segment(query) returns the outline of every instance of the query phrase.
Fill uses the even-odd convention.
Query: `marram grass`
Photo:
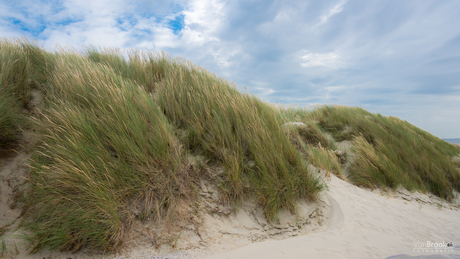
[[[210,181],[217,185],[221,194],[221,201],[235,204],[248,197],[255,197],[268,219],[274,220],[278,211],[284,208],[294,212],[296,199],[314,200],[325,186],[308,169],[310,164],[341,176],[342,169],[334,152],[335,146],[326,133],[338,140],[349,140],[354,142],[356,160],[348,177],[355,184],[367,186],[394,186],[401,184],[408,188],[430,191],[447,199],[453,189],[459,190],[459,173],[452,162],[452,157],[459,153],[458,149],[405,122],[396,119],[371,114],[359,109],[347,107],[324,107],[311,111],[300,109],[280,109],[249,94],[240,93],[233,84],[183,59],[173,59],[164,54],[89,48],[81,52],[63,49],[52,53],[44,51],[35,44],[24,40],[1,40],[1,69],[0,126],[5,134],[1,136],[0,145],[9,148],[19,141],[21,129],[27,127],[39,135],[39,144],[33,148],[28,172],[18,204],[22,209],[20,225],[33,252],[44,249],[76,251],[83,248],[105,251],[119,249],[134,220],[159,219],[169,226],[188,218],[197,211],[181,208],[185,204],[193,208],[198,206],[200,180]],[[44,109],[30,109],[29,104],[34,89],[44,94]],[[198,169],[191,161],[201,156],[202,166],[223,168],[223,175],[209,175],[209,170]],[[290,121],[305,122],[307,128],[287,129],[282,125]]]
[[[185,141],[188,148],[194,150],[198,150],[213,160],[223,164],[227,177],[222,181],[224,191],[229,199],[240,199],[246,194],[255,194],[258,200],[264,207],[266,216],[273,217],[279,209],[284,208],[294,211],[293,205],[295,200],[303,197],[314,198],[321,185],[308,171],[306,165],[281,128],[281,118],[275,110],[253,96],[239,93],[236,88],[225,80],[216,77],[205,70],[192,66],[177,64],[170,69],[166,71],[165,77],[158,87],[157,91],[159,102],[169,120],[174,122],[178,128],[186,130],[188,135]],[[255,161],[254,168],[247,166],[248,161]]]
[[[294,211],[294,200],[303,197],[314,199],[322,187],[318,180],[309,173],[306,165],[281,129],[280,116],[272,107],[262,102],[253,96],[239,93],[232,84],[185,60],[166,58],[164,54],[160,56],[149,54],[141,58],[138,53],[133,52],[129,54],[129,63],[120,58],[115,50],[106,50],[103,54],[91,49],[87,51],[90,59],[108,65],[125,78],[144,81],[148,77],[153,82],[145,82],[146,88],[154,97],[168,119],[178,130],[186,133],[181,135],[181,143],[192,153],[204,155],[212,161],[224,165],[226,176],[221,183],[224,198],[231,201],[236,201],[248,195],[255,195],[264,208],[267,218],[273,218],[279,209],[284,208]],[[123,68],[135,71],[149,71],[144,73],[126,72]],[[255,161],[255,168],[248,167],[249,161]]]
[[[179,192],[179,186],[185,194],[190,186],[180,186],[178,178],[184,175],[179,143],[171,133],[170,126],[153,99],[149,97],[141,87],[130,81],[125,81],[110,69],[98,64],[94,64],[83,58],[74,58],[70,64],[63,58],[57,60],[48,91],[50,95],[50,107],[39,115],[43,118],[38,122],[43,138],[43,144],[34,157],[29,179],[31,186],[25,197],[25,211],[40,217],[32,216],[24,219],[23,224],[34,236],[36,249],[46,245],[53,249],[69,249],[76,250],[84,246],[106,249],[117,245],[121,242],[123,234],[132,222],[134,216],[128,209],[128,202],[137,201],[144,204],[144,214],[152,213],[155,203],[164,203],[168,206]]]
[[[188,217],[179,214],[178,204],[196,203],[200,179],[209,179],[204,171],[198,171],[188,163],[187,156],[202,155],[209,163],[223,166],[225,174],[218,180],[223,200],[232,203],[253,195],[264,208],[266,218],[275,219],[277,211],[283,208],[295,211],[295,200],[301,198],[314,199],[323,188],[319,179],[309,173],[306,162],[295,149],[281,128],[279,113],[253,96],[240,94],[231,84],[184,60],[168,58],[164,55],[132,53],[125,60],[117,50],[107,50],[100,53],[89,48],[84,55],[74,50],[63,50],[54,53],[40,52],[41,56],[31,59],[33,52],[27,52],[19,58],[36,73],[19,73],[19,81],[24,90],[39,89],[45,96],[45,109],[34,111],[29,122],[40,137],[40,142],[32,155],[24,193],[20,201],[22,212],[20,227],[25,231],[33,252],[43,249],[76,251],[84,247],[102,251],[118,249],[134,220],[166,218],[170,223]],[[20,50],[25,46],[5,41],[9,49]],[[255,167],[247,166],[254,161]]]
[[[336,141],[352,141],[354,148],[355,158],[350,167],[348,179],[354,184],[371,188],[380,187],[387,187],[396,188],[400,185],[410,190],[428,191],[438,196],[449,200],[453,198],[453,190],[460,191],[460,172],[452,159],[460,154],[460,148],[444,141],[410,124],[395,117],[386,117],[379,114],[372,114],[360,108],[341,106],[322,106],[312,110],[288,109],[283,110],[287,118],[296,118],[300,121],[315,121],[322,130],[331,134]]]

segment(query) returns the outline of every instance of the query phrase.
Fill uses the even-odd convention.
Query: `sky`
[[[34,0],[12,1],[0,0],[0,37],[10,38],[23,36],[36,40],[48,50],[60,46],[72,46],[80,49],[86,46],[126,48],[155,51],[164,51],[174,57],[179,56],[195,63],[249,91],[270,103],[310,107],[320,104],[336,104],[361,107],[371,112],[403,119],[440,138],[460,138],[460,1],[456,0],[278,0],[182,0],[163,1],[103,0]]]

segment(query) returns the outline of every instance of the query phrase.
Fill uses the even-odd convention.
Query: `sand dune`
[[[448,204],[434,196],[400,190],[393,192],[374,191],[360,188],[331,175],[327,180],[329,190],[323,194],[318,203],[301,202],[297,203],[299,215],[295,216],[281,211],[279,224],[269,225],[263,216],[262,209],[252,201],[247,201],[233,214],[229,210],[225,214],[225,208],[210,208],[220,210],[219,215],[204,214],[199,237],[193,229],[182,235],[175,252],[165,246],[156,251],[149,243],[132,245],[130,249],[118,254],[92,255],[82,252],[76,254],[44,251],[31,256],[23,249],[16,258],[179,258],[207,258],[211,259],[236,258],[391,258],[399,259],[406,258],[460,258],[460,213],[458,196],[454,203]],[[5,206],[7,196],[11,195],[7,184],[14,173],[19,174],[24,170],[21,165],[26,158],[22,153],[9,160],[3,168],[2,199],[0,205]],[[203,187],[201,195],[205,200],[212,200],[214,190],[209,187]],[[0,221],[4,223],[11,220],[14,213],[2,213]],[[435,246],[450,244],[454,246],[440,248]],[[203,207],[215,205],[205,202]],[[2,207],[3,212],[10,211]]]
[[[391,193],[386,195],[377,191],[373,192],[359,188],[332,176],[330,181],[329,200],[332,212],[329,220],[328,227],[325,231],[279,241],[269,241],[253,244],[230,251],[216,254],[208,257],[213,259],[228,258],[384,258],[402,254],[410,256],[435,255],[440,258],[456,258],[460,253],[459,245],[460,239],[460,210],[451,205],[443,204],[439,200],[422,194],[403,191]],[[455,247],[448,247],[440,249],[421,249],[427,242],[436,243],[446,243],[451,242]],[[440,202],[438,207],[435,202]]]
[[[458,206],[458,199],[452,204],[448,204],[433,196],[401,190],[394,192],[373,191],[359,188],[332,175],[327,181],[329,189],[317,204],[298,203],[299,216],[295,217],[288,213],[280,213],[280,224],[271,226],[265,221],[261,208],[257,207],[254,202],[247,202],[241,206],[237,213],[218,216],[204,215],[200,238],[192,231],[182,234],[176,253],[164,247],[157,251],[150,245],[137,245],[119,254],[92,255],[81,252],[76,254],[44,251],[30,256],[24,249],[16,258],[169,258],[206,258],[213,259],[236,258],[392,258],[460,258],[460,210]],[[212,190],[204,188],[203,197],[212,196]],[[436,248],[440,244],[445,245],[451,243],[453,247]],[[2,220],[12,220],[6,214]],[[4,167],[3,173],[13,168]],[[14,171],[18,172],[21,167],[17,165]],[[5,180],[2,188],[6,191]],[[10,163],[16,165],[17,161],[15,160]],[[16,159],[24,159],[21,155]]]

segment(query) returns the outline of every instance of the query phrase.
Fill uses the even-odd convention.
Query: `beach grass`
[[[325,171],[328,177],[331,172],[343,180],[344,178],[343,172],[338,155],[333,151],[337,149],[334,142],[326,137],[326,133],[322,131],[315,121],[307,121],[299,125],[292,124],[291,121],[295,121],[299,118],[288,118],[286,110],[282,110],[281,114],[285,115],[284,120],[289,121],[284,126],[285,131],[296,148],[303,156],[307,160],[314,166]]]
[[[355,159],[351,165],[348,180],[357,185],[371,188],[380,187],[389,187],[394,189],[401,185],[409,190],[418,190],[431,193],[448,200],[453,198],[453,190],[460,191],[460,172],[456,167],[454,157],[460,155],[460,148],[444,141],[414,126],[407,122],[391,116],[387,117],[380,114],[373,114],[361,108],[334,105],[330,106],[320,106],[314,109],[294,109],[290,108],[284,109],[285,116],[291,119],[295,118],[299,121],[308,122],[315,121],[323,132],[331,134],[336,141],[353,141]]]
[[[21,113],[21,109],[29,101],[30,97],[27,85],[26,78],[29,78],[30,70],[29,62],[25,61],[25,49],[20,46],[16,46],[19,42],[12,44],[5,40],[0,40],[0,67],[1,65],[0,81],[0,148],[5,149],[9,147],[19,140],[20,136],[20,128],[25,122],[25,116]]]
[[[144,220],[148,218],[166,219],[170,222],[181,220],[179,205],[185,200],[192,208],[197,199],[199,181],[209,177],[193,168],[188,158],[198,155],[204,156],[209,164],[224,167],[224,175],[215,181],[220,189],[222,202],[233,204],[253,195],[263,207],[267,219],[274,220],[279,209],[287,209],[295,213],[295,201],[300,198],[314,200],[324,187],[318,178],[309,172],[307,163],[296,150],[282,130],[278,112],[254,96],[239,93],[232,84],[187,61],[156,54],[131,52],[125,58],[120,51],[87,49],[81,53],[72,49],[63,49],[52,53],[23,51],[36,48],[29,42],[3,42],[8,48],[23,54],[14,60],[5,59],[4,63],[21,61],[34,73],[16,73],[13,68],[9,73],[15,75],[24,93],[21,100],[27,108],[31,89],[41,90],[45,97],[44,109],[34,111],[28,120],[33,130],[38,133],[40,140],[32,155],[23,194],[19,202],[22,209],[20,227],[27,233],[26,238],[34,252],[44,249],[76,251],[85,248],[101,251],[114,250],[121,245],[134,220]],[[4,86],[12,88],[8,81]],[[14,116],[19,111],[11,111]],[[256,166],[248,166],[252,161]]]

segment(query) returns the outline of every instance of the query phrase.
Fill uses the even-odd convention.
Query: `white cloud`
[[[276,91],[270,88],[255,87],[253,88],[259,91],[260,91],[259,94],[265,96],[270,95],[276,92]]]
[[[76,47],[84,45],[123,47],[129,37],[129,33],[122,28],[122,24],[119,24],[118,19],[131,9],[124,1],[120,0],[109,1],[107,0],[98,1],[86,0],[67,0],[57,7],[52,8],[48,7],[41,10],[43,17],[35,17],[37,23],[41,23],[46,27],[43,31],[39,33],[39,37],[44,39],[44,45],[48,47],[54,47],[56,44],[63,45],[69,44]]]
[[[295,17],[296,11],[292,9],[286,9],[288,10],[283,10],[279,12],[276,16],[273,21],[276,23],[279,22],[287,22],[292,21],[293,17]]]
[[[316,1],[295,0],[291,1],[203,0],[134,1],[122,0],[54,0],[50,1],[36,0],[0,1],[0,36],[7,37],[25,35],[31,38],[37,38],[44,47],[69,44],[78,48],[84,45],[106,46],[158,50],[164,50],[173,56],[179,55],[240,85],[246,84],[250,90],[267,100],[278,102],[293,102],[299,104],[329,102],[359,106],[366,105],[375,110],[385,111],[389,115],[411,118],[421,114],[415,122],[423,120],[425,111],[418,110],[428,105],[421,100],[411,103],[415,92],[434,97],[429,106],[436,114],[448,114],[448,109],[459,111],[459,89],[451,86],[459,83],[458,68],[460,53],[459,4],[457,0],[398,1],[354,1],[338,0]],[[433,124],[432,132],[444,136],[458,135],[458,116],[446,115],[445,122],[452,121],[451,127],[442,132],[437,127],[443,123],[433,123],[430,119],[422,126]],[[173,31],[169,23],[183,14],[183,30]],[[447,108],[435,105],[447,102]]]
[[[214,59],[217,64],[222,67],[228,67],[233,63],[229,60],[233,57],[241,52],[236,49],[232,49],[222,48],[214,51],[210,51],[210,52]]]
[[[2,20],[0,20],[0,37],[9,38],[15,37],[19,37],[21,36],[21,32],[19,32],[13,28],[10,27],[8,22],[6,22]],[[0,8],[1,10],[1,6]]]
[[[83,1],[69,0],[63,3],[62,8],[53,14],[46,17],[46,23],[51,24],[40,34],[41,38],[45,38],[45,46],[52,47],[56,44],[64,45],[69,44],[78,47],[82,45],[108,46],[122,48],[126,47],[135,48],[147,48],[160,50],[166,48],[172,48],[180,46],[179,36],[174,34],[173,30],[168,27],[167,21],[175,18],[175,15],[166,15],[162,21],[153,16],[135,13],[136,6],[129,2],[124,0],[108,1],[97,1],[87,0]],[[70,22],[62,24],[67,19],[71,19]],[[143,12],[149,12],[149,10],[144,9]]]
[[[278,92],[268,86],[270,85],[268,82],[255,80],[251,80],[250,82],[252,87],[250,87],[257,90],[257,94],[264,96],[267,96],[272,94],[276,92]]]
[[[335,52],[324,53],[312,53],[303,51],[304,54],[300,58],[304,61],[299,64],[303,67],[327,67],[331,68],[336,69],[340,68],[345,66],[344,65],[343,63],[340,59],[340,55]]]
[[[326,13],[320,17],[320,21],[313,27],[316,28],[324,24],[333,16],[341,12],[342,12],[344,4],[347,2],[343,0],[341,0],[341,1],[328,10],[327,13]]]
[[[184,15],[184,27],[182,31],[182,37],[186,43],[200,46],[211,41],[219,41],[217,34],[225,19],[224,9],[225,5],[221,0],[196,0],[190,4],[189,7],[181,13]]]

